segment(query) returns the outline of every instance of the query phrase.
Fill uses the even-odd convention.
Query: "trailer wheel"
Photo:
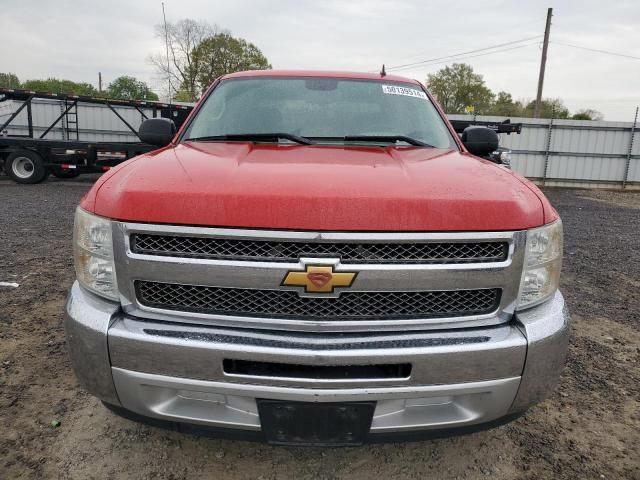
[[[7,175],[13,180],[18,183],[25,184],[33,184],[42,182],[48,177],[49,171],[45,168],[43,159],[38,153],[24,149],[11,153],[7,158],[4,167]]]
[[[51,171],[52,175],[58,178],[65,179],[70,179],[78,177],[81,173],[74,169],[58,169]]]

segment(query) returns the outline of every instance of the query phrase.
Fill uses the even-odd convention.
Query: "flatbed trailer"
[[[512,133],[520,134],[522,129],[522,123],[511,123],[510,119],[507,119],[501,122],[479,121],[473,119],[468,120],[449,120],[456,132],[462,134],[467,127],[472,126],[481,126],[489,128],[495,131],[499,134],[505,133],[509,135]]]
[[[139,112],[142,119],[160,117],[171,118],[179,127],[186,119],[194,106],[139,100],[122,100],[85,96],[0,88],[0,103],[12,100],[22,103],[0,126],[0,164],[8,176],[18,183],[38,183],[43,181],[51,174],[63,178],[72,178],[84,173],[102,172],[134,156],[157,149],[157,147],[138,141],[124,142],[114,141],[100,142],[80,139],[78,111],[78,104],[98,104],[106,106],[133,135],[138,136],[137,130],[119,111],[122,107],[134,109]],[[60,115],[51,122],[40,135],[36,136],[34,125],[34,111],[32,103],[34,99],[53,100],[60,103]],[[22,111],[26,111],[27,135],[8,134],[7,130]],[[64,139],[51,139],[45,137],[61,122],[64,127]]]

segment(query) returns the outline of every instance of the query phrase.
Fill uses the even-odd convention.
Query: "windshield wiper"
[[[212,136],[194,137],[185,139],[185,141],[241,141],[245,140],[249,141],[253,141],[276,142],[281,139],[289,140],[296,143],[307,145],[311,145],[316,143],[307,138],[293,134],[287,133],[248,133],[246,134],[231,134]]]
[[[408,136],[402,135],[355,135],[353,136],[349,136],[341,137],[346,141],[361,141],[384,142],[394,143],[399,142],[404,142],[411,145],[418,146],[436,148],[432,145],[428,144],[422,141]]]

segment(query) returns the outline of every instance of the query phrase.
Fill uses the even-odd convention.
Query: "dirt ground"
[[[379,445],[345,449],[288,448],[188,436],[137,424],[114,415],[77,386],[68,360],[62,323],[63,300],[74,278],[71,253],[72,216],[76,204],[95,178],[85,177],[72,181],[52,180],[37,186],[18,186],[0,176],[0,282],[17,282],[19,287],[0,286],[0,478],[128,478],[171,479],[194,478],[267,479],[471,478],[514,479],[640,479],[640,194],[556,189],[546,192],[562,216],[565,226],[565,260],[562,286],[572,313],[572,337],[567,366],[556,394],[517,421],[489,431],[461,437],[415,443]]]

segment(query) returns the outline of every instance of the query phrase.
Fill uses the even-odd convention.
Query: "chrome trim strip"
[[[520,381],[520,377],[515,377],[458,384],[436,385],[379,387],[333,388],[298,388],[264,385],[204,381],[184,378],[164,376],[131,371],[112,366],[112,371],[117,388],[120,379],[126,379],[137,382],[142,385],[151,385],[184,388],[228,395],[282,400],[316,402],[357,401],[366,398],[370,400],[378,400],[402,398],[417,398],[435,393],[439,396],[454,395],[463,393],[478,393],[491,390],[495,386],[516,383],[516,388]],[[127,408],[125,400],[122,405]]]
[[[434,233],[414,232],[355,232],[293,231],[200,227],[179,226],[171,225],[116,222],[124,227],[127,235],[134,233],[166,233],[174,235],[244,239],[248,240],[317,241],[339,241],[346,242],[361,241],[383,243],[391,241],[399,243],[411,243],[416,241],[433,242],[447,241],[456,242],[467,242],[476,240],[487,241],[508,241],[513,237],[513,232],[441,232]]]
[[[240,326],[252,328],[278,328],[288,330],[329,331],[359,330],[430,329],[495,325],[509,320],[514,312],[523,264],[526,232],[413,233],[407,232],[388,233],[300,232],[190,227],[114,222],[113,237],[115,262],[122,306],[126,313],[144,318],[224,326]],[[143,306],[137,302],[133,285],[134,280],[143,280],[222,287],[269,289],[297,289],[281,286],[282,280],[290,270],[303,270],[308,263],[319,265],[333,265],[336,271],[356,271],[358,275],[349,291],[413,291],[488,288],[502,288],[500,308],[490,314],[463,317],[364,321],[317,321],[226,316],[175,311]],[[316,258],[303,258],[298,262],[267,262],[182,258],[170,256],[132,254],[129,242],[129,234],[150,232],[231,238],[324,241],[414,242],[498,240],[509,242],[508,258],[501,262],[442,264],[380,264],[340,263],[338,259]],[[341,294],[338,288],[334,296]]]

